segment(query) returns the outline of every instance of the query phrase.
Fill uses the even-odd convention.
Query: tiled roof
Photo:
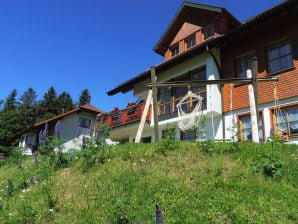
[[[104,112],[92,105],[88,104],[85,105],[80,107],[79,107],[65,113],[58,115],[54,117],[41,122],[35,124],[34,127],[37,127],[45,124],[48,123],[59,120],[71,114],[78,112],[82,110],[86,110],[90,112],[100,113],[104,114]]]
[[[85,105],[81,107],[84,108],[85,108],[85,109],[99,113],[105,113],[96,107],[92,105],[88,104]]]

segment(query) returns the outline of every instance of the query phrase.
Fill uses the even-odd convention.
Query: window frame
[[[190,131],[182,132],[181,130],[180,135],[180,140],[184,141],[188,141],[193,142],[197,140],[198,138],[198,134],[196,132]]]
[[[238,125],[238,137],[239,141],[252,141],[252,135],[251,138],[246,138],[248,139],[244,140],[243,135],[243,121],[241,119],[245,118],[250,117],[250,123],[251,121],[251,114],[249,113],[245,113],[247,114],[243,114],[237,115]],[[259,111],[259,116],[258,127],[259,132],[261,129],[262,137],[261,139],[259,135],[259,140],[262,141],[264,141],[264,126],[263,111]],[[249,128],[245,128],[245,130],[250,130],[251,135],[252,133],[251,129],[251,124]],[[260,120],[261,122],[261,124],[259,124]]]
[[[170,56],[171,58],[179,54],[180,53],[179,44],[176,44],[170,47]]]
[[[192,35],[185,39],[185,49],[187,50],[191,48],[196,45],[196,38],[194,34],[192,34]]]
[[[266,49],[267,65],[268,74],[272,74],[281,72],[285,70],[290,69],[294,67],[294,63],[293,60],[294,58],[292,44],[290,40],[284,40],[286,41],[279,42],[275,44],[271,45]],[[286,46],[284,45],[289,45],[289,50],[291,51],[283,55],[280,54],[282,54],[280,51],[283,46]],[[290,56],[291,56],[291,60],[288,62],[290,63],[287,67],[283,67],[284,63],[280,62],[287,57]],[[277,50],[279,51],[279,53],[278,57],[273,57],[275,58],[270,59],[270,52],[274,52],[272,51]],[[273,67],[271,63],[274,61],[277,61],[279,69],[274,70],[270,67]],[[277,66],[276,63],[275,66]]]
[[[249,69],[251,69],[253,73],[253,58],[258,56],[257,55],[256,52],[251,52],[253,53],[246,54],[243,56],[239,57],[235,59],[235,65],[236,77],[239,78],[247,78],[247,72],[245,72]],[[243,62],[244,64],[243,68],[239,69],[239,62]],[[245,76],[244,77],[240,74],[243,74],[244,72]],[[249,64],[250,62],[250,66]]]
[[[293,105],[289,105],[281,107],[280,108],[283,117],[283,121],[278,123],[277,122],[277,117],[275,113],[274,112],[275,109],[273,107],[271,111],[272,113],[272,126],[275,134],[276,133],[280,133],[282,137],[283,136],[287,136],[291,137],[294,136],[298,136],[298,129],[296,134],[291,131],[291,127],[290,123],[294,123],[294,122],[298,124],[298,119],[293,121],[288,121],[289,116],[289,112],[292,108],[292,110],[296,110],[298,111],[298,105],[296,104]],[[277,125],[282,123],[285,122],[286,130],[284,131],[279,129]],[[282,113],[286,111],[286,115],[285,115]],[[297,113],[298,116],[298,112]]]
[[[78,127],[86,129],[91,129],[91,119],[83,117],[79,117],[78,126]],[[86,124],[86,122],[87,120],[89,124],[88,125],[82,125],[82,121],[83,119],[85,124]]]
[[[216,32],[215,27],[214,25],[209,25],[211,26],[208,26],[202,30],[203,38],[203,40],[206,40],[214,36]]]

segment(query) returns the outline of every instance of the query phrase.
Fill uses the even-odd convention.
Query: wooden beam
[[[250,84],[254,81],[253,80],[252,78],[244,79],[236,78],[232,78],[234,79],[230,79],[210,80],[200,80],[189,82],[181,81],[171,82],[167,82],[155,83],[155,87],[157,88],[166,87],[177,87],[196,86],[210,85],[227,84],[231,84],[229,83],[238,84]],[[278,77],[273,77],[269,78],[257,78],[258,82],[276,82],[279,80]],[[153,84],[151,83],[146,84],[147,87],[152,88]]]
[[[256,113],[257,119],[258,122],[259,120],[259,99],[258,82],[259,82],[258,77],[258,62],[257,57],[253,57],[252,64],[252,84],[254,92],[255,101],[255,105],[257,114]]]
[[[155,141],[156,142],[160,141],[159,140],[159,136],[158,119],[158,110],[157,93],[156,81],[155,66],[151,67],[151,74],[152,90],[153,108],[154,125]]]
[[[152,96],[152,90],[149,90],[148,93],[145,105],[141,119],[136,136],[135,141],[135,143],[140,143],[141,138],[145,123],[147,117],[151,102]]]

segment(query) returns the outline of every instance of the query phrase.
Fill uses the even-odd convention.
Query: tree
[[[13,89],[7,98],[6,98],[3,109],[4,111],[13,110],[17,108],[18,104],[17,99],[16,101],[17,91],[16,89]]]
[[[0,101],[0,110],[1,110],[4,103],[4,100],[2,98]]]
[[[37,101],[37,95],[34,89],[32,88],[27,88],[29,89],[25,92],[23,94],[20,98],[20,102],[21,106],[28,108],[31,108],[36,106],[38,102]]]
[[[1,111],[0,112],[0,145],[3,146],[9,146],[16,145],[18,139],[20,135],[24,130],[21,124],[20,110],[5,110]]]
[[[53,88],[55,87],[50,87],[47,93],[44,94],[44,97],[39,106],[39,113],[42,119],[43,120],[51,118],[59,114],[58,100],[57,97],[56,90]]]
[[[77,106],[83,106],[87,104],[90,104],[91,98],[91,97],[90,93],[88,89],[84,89],[81,91],[81,95],[79,97],[79,102],[77,102]]]
[[[25,92],[23,94],[20,98],[20,103],[19,108],[21,119],[21,123],[24,129],[24,130],[32,126],[36,120],[36,118],[38,115],[38,110],[37,105],[38,107],[37,95],[34,89],[32,88],[27,88],[29,89]]]
[[[58,97],[58,107],[62,113],[69,111],[73,109],[74,109],[75,105],[74,104],[72,98],[70,94],[64,91],[64,92],[61,93]]]

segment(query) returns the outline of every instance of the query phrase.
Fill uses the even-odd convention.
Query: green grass
[[[144,223],[155,223],[155,205],[159,204],[162,210],[164,223],[298,223],[298,145],[238,143],[219,143],[207,142],[203,143],[175,142],[165,140],[160,143],[150,144],[125,144],[104,149],[92,147],[84,152],[75,154],[72,162],[63,168],[59,168],[53,159],[48,156],[41,156],[39,167],[35,167],[32,158],[23,158],[22,169],[17,168],[15,158],[1,163],[0,172],[0,204],[3,208],[0,212],[0,223],[58,223],[137,223],[139,219]],[[8,178],[12,180],[14,188],[11,196],[6,195],[7,191],[6,187]],[[30,176],[40,177],[41,181],[32,185],[27,182]]]

